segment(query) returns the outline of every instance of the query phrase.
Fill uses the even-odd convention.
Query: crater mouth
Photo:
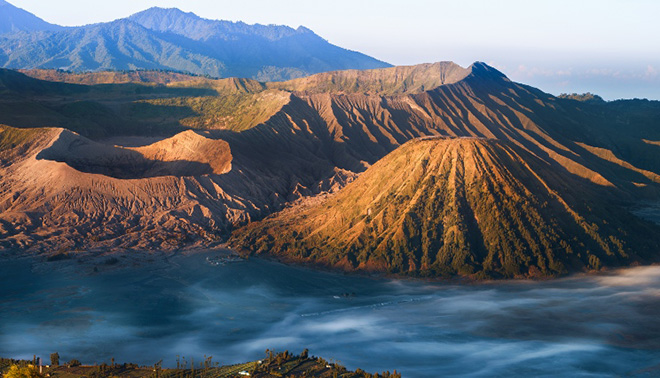
[[[41,151],[36,158],[40,160],[48,160],[65,163],[71,167],[83,173],[98,174],[119,179],[140,179],[169,176],[184,177],[228,173],[231,169],[232,154],[228,143],[222,140],[209,139],[192,131],[187,131],[149,145],[140,147],[128,147],[116,146],[95,142],[74,133],[64,130],[51,146]]]

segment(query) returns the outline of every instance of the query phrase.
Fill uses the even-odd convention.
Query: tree
[[[50,354],[51,365],[54,366],[59,366],[59,357],[60,357],[58,353],[57,352]]]
[[[68,364],[69,367],[74,367],[81,366],[81,362],[79,360],[75,359],[72,360],[68,362]]]
[[[32,365],[29,365],[25,367],[20,367],[17,365],[12,365],[4,376],[6,378],[39,378],[44,377],[38,371],[36,367]]]

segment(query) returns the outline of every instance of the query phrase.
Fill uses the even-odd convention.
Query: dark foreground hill
[[[537,277],[562,274],[571,271],[657,260],[660,249],[659,228],[607,204],[606,199],[587,181],[573,176],[560,166],[540,159],[505,141],[476,138],[427,138],[408,142],[379,161],[342,190],[312,205],[295,206],[265,220],[236,231],[230,240],[231,245],[254,253],[275,255],[285,261],[312,263],[351,271],[384,272],[430,277],[459,275],[492,278]]]
[[[411,207],[412,224],[438,233],[420,238],[443,243],[450,225],[458,227],[463,252],[450,252],[444,268],[437,243],[418,249],[405,249],[403,242],[417,243],[414,234],[399,236],[395,223],[382,223],[388,231],[387,243],[399,243],[397,255],[381,256],[379,233],[367,229],[359,243],[327,234],[329,249],[303,258],[334,266],[345,256],[348,268],[428,275],[467,274],[508,277],[529,274],[554,275],[564,272],[654,260],[648,251],[654,240],[636,231],[654,227],[629,217],[626,207],[640,200],[660,200],[660,102],[641,100],[606,102],[558,98],[508,79],[502,73],[480,62],[466,68],[448,62],[362,71],[336,71],[285,82],[265,83],[247,79],[213,79],[162,72],[77,74],[49,71],[29,71],[30,76],[0,69],[0,124],[8,125],[0,130],[0,247],[41,252],[92,248],[117,249],[167,249],[209,245],[226,240],[232,231],[320,193],[337,191],[407,142],[419,137],[486,138],[465,155],[458,145],[449,150],[489,168],[472,185],[486,185],[484,199],[502,208],[503,219],[487,218],[493,214],[477,215],[501,231],[482,243],[468,211],[477,212],[479,191],[469,190],[469,206],[441,206],[442,221],[426,222],[427,208]],[[403,187],[425,185],[418,195],[431,196],[451,191],[447,180],[432,186],[412,176],[397,183]],[[282,245],[271,250],[283,259],[299,259],[297,252]],[[311,225],[301,221],[291,225],[306,233]],[[405,217],[408,211],[398,207],[387,210]],[[352,249],[343,256],[336,249],[345,246]],[[355,213],[350,221],[365,224]],[[400,206],[418,206],[405,199]],[[459,165],[439,165],[441,171]],[[258,234],[250,238],[264,246]],[[274,219],[287,225],[283,215]],[[403,169],[417,171],[413,163]],[[493,250],[490,241],[502,246]],[[370,209],[376,204],[360,203]]]
[[[205,357],[197,366],[193,365],[194,360],[192,357],[190,366],[185,358],[177,358],[177,368],[162,368],[162,361],[152,366],[139,366],[133,363],[114,363],[114,358],[111,364],[103,363],[99,365],[83,365],[76,359],[58,362],[58,366],[50,366],[42,367],[40,373],[35,361],[0,358],[0,373],[9,378],[20,377],[39,377],[61,376],[72,378],[97,377],[129,377],[138,378],[161,377],[166,378],[185,377],[194,378],[217,377],[242,377],[247,376],[259,378],[265,378],[287,376],[301,376],[319,378],[341,377],[346,378],[401,378],[401,373],[385,371],[381,373],[371,374],[361,369],[351,371],[337,362],[330,362],[320,357],[310,356],[306,348],[300,355],[295,355],[287,351],[278,353],[267,350],[266,359],[232,365],[221,365],[213,360],[213,356]]]
[[[81,71],[155,69],[169,69],[216,77],[246,77],[264,81],[285,80],[331,70],[381,68],[391,65],[360,53],[333,45],[307,28],[301,27],[294,29],[286,26],[266,25],[250,25],[240,22],[210,20],[175,9],[152,8],[129,17],[111,22],[75,27],[63,28],[48,24],[33,15],[7,4],[0,5],[0,28],[0,67],[19,69],[45,68]]]

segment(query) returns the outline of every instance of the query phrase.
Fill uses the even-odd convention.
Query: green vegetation
[[[179,123],[183,127],[194,129],[223,129],[237,131],[244,131],[268,120],[290,99],[288,93],[277,91],[267,91],[258,93],[223,93],[216,96],[200,97],[182,97],[139,101],[132,104],[130,112],[132,118],[144,120],[149,119],[159,119],[163,122]]]
[[[37,366],[37,361],[36,356],[32,361],[24,360],[20,360],[5,358],[0,358],[0,373],[5,378],[37,378],[44,377],[44,375],[39,373]]]
[[[12,365],[4,375],[4,378],[35,378],[44,377],[44,375],[40,374],[38,370],[35,366],[31,365],[23,367],[19,367],[18,365]]]
[[[204,19],[193,14],[174,9],[152,8],[129,17],[111,22],[61,29],[57,33],[34,30],[4,34],[0,42],[0,49],[3,53],[2,65],[20,68],[62,68],[83,71],[147,69],[174,70],[218,77],[247,77],[271,80],[289,79],[329,70],[378,68],[390,65],[363,54],[335,46],[304,27],[294,29],[286,26],[268,25],[253,25]],[[3,6],[3,12],[10,8]]]
[[[136,70],[110,70],[98,72],[76,72],[68,70],[56,69],[32,69],[18,71],[24,74],[37,79],[48,81],[87,85],[137,83],[167,84],[194,80],[202,77],[211,78],[210,76],[202,76],[190,73],[172,70],[157,69],[149,70],[140,69]]]
[[[15,147],[27,144],[43,133],[43,129],[36,128],[28,129],[21,129],[0,125],[0,152],[15,148]]]
[[[563,93],[558,96],[557,98],[574,100],[583,102],[587,102],[604,103],[603,98],[595,94],[589,93],[591,92],[587,92],[582,94],[574,93],[571,94]]]
[[[51,365],[54,366],[59,366],[59,355],[56,351],[54,354],[53,352],[50,356]]]
[[[266,121],[290,101],[288,93],[275,90],[265,90],[261,83],[244,79],[226,79],[216,80],[168,72],[152,71],[121,73],[70,74],[65,72],[40,70],[29,73],[36,77],[67,82],[79,82],[85,85],[46,81],[27,76],[18,72],[0,69],[0,122],[14,127],[29,128],[45,126],[66,128],[87,137],[98,138],[120,135],[169,135],[188,129],[224,129],[238,131],[246,130]],[[103,82],[108,84],[86,85]]]
[[[218,362],[214,362],[212,356],[204,356],[204,360],[195,365],[194,359],[177,356],[177,367],[172,369],[162,368],[162,360],[151,366],[141,366],[131,363],[116,364],[113,358],[110,364],[104,363],[97,365],[83,365],[77,360],[73,360],[63,367],[53,364],[49,367],[42,367],[44,373],[40,373],[35,361],[0,359],[0,373],[9,378],[35,378],[47,376],[65,378],[91,378],[114,377],[149,378],[210,378],[243,377],[247,376],[261,378],[283,377],[352,378],[401,378],[401,373],[387,371],[379,374],[371,374],[359,369],[355,371],[350,371],[337,362],[331,362],[319,357],[309,356],[306,348],[301,355],[294,355],[287,351],[279,353],[267,350],[265,359],[240,364],[221,366]]]

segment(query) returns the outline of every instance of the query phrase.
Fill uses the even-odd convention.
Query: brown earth
[[[60,129],[40,129],[25,137],[18,129],[4,127],[0,134],[7,142],[0,153],[0,247],[52,252],[57,249],[112,248],[170,249],[193,245],[209,245],[226,238],[234,228],[277,212],[294,202],[322,193],[339,189],[407,141],[428,136],[485,138],[502,141],[525,161],[536,159],[558,170],[568,180],[577,180],[580,188],[614,200],[594,202],[601,211],[615,213],[634,200],[660,198],[660,146],[660,103],[641,100],[607,102],[561,99],[510,80],[493,68],[478,62],[465,69],[450,62],[379,70],[331,72],[282,83],[262,83],[239,79],[174,78],[165,85],[160,78],[146,85],[137,83],[142,77],[120,86],[89,86],[47,82],[3,72],[0,76],[0,104],[3,122],[11,126],[76,125],[82,136]],[[144,135],[154,143],[133,148],[92,141],[82,135],[116,136],[115,141],[131,135]],[[580,263],[563,265],[567,271],[588,265]],[[369,266],[379,269],[387,265],[375,260]],[[76,113],[68,112],[69,104],[78,104]],[[632,261],[624,259],[611,262],[615,265]],[[553,274],[564,270],[559,268],[546,271]],[[102,80],[89,76],[87,82]],[[81,97],[91,98],[81,105]]]
[[[285,261],[319,264],[350,271],[380,272],[429,277],[462,275],[477,278],[503,278],[556,276],[572,271],[596,269],[657,260],[660,247],[660,228],[631,215],[624,210],[607,204],[617,200],[599,185],[571,174],[556,162],[539,159],[511,142],[479,138],[453,138],[435,137],[410,141],[379,161],[342,190],[316,203],[295,206],[268,218],[235,231],[230,240],[230,245],[252,253],[274,255]]]

